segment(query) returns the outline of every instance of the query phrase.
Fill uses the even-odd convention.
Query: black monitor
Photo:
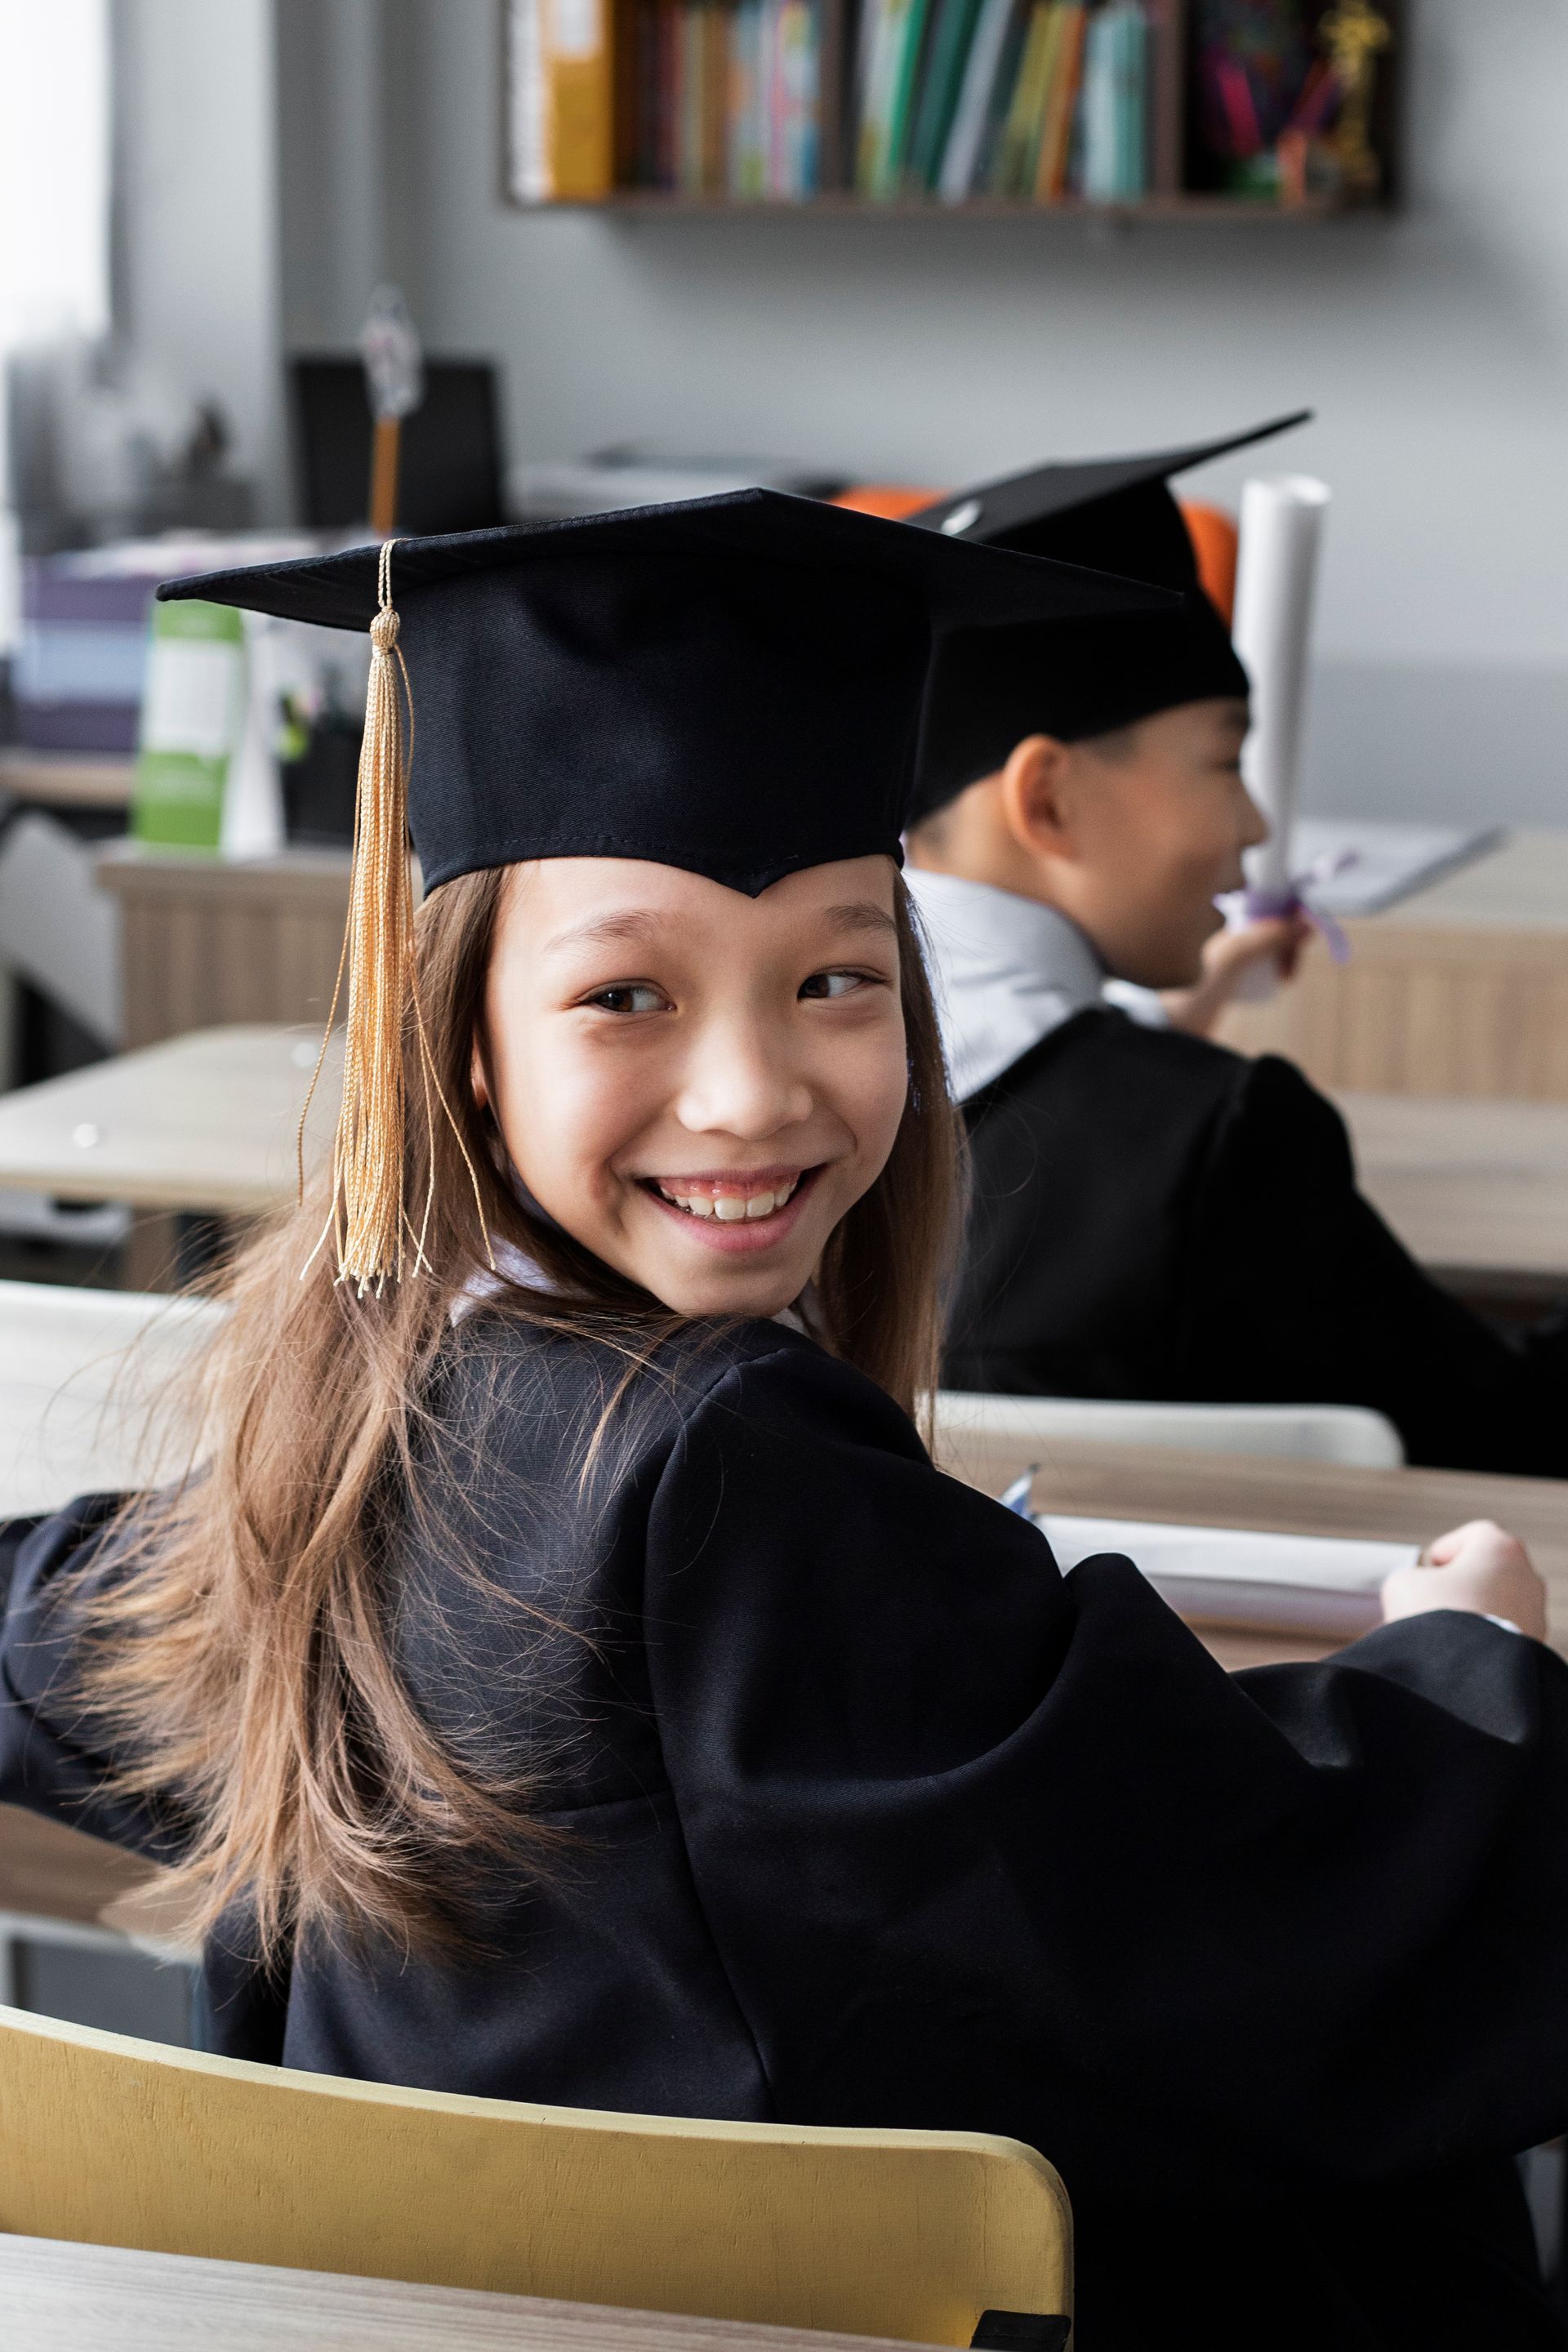
[[[401,437],[396,523],[401,530],[418,535],[491,527],[504,520],[496,369],[483,361],[427,360],[422,404],[404,420]],[[358,355],[301,355],[290,361],[296,467],[302,522],[311,529],[331,530],[363,524],[368,515],[372,428],[363,367]]]

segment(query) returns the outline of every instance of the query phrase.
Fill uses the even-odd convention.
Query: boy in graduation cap
[[[1219,614],[1200,586],[1192,542],[1167,483],[1186,469],[1302,421],[1296,415],[1222,440],[1142,457],[1050,466],[960,495],[916,519],[948,536],[1110,570],[1179,592],[1180,610],[1044,634],[1028,626],[954,635],[938,653],[928,699],[909,840],[910,887],[928,935],[951,1074],[969,1126],[973,1202],[943,1366],[947,1385],[981,1391],[1154,1400],[1365,1404],[1388,1415],[1416,1464],[1568,1475],[1568,1331],[1557,1321],[1519,1339],[1501,1337],[1426,1276],[1361,1194],[1342,1118],[1291,1065],[1269,1055],[1250,1060],[1161,1019],[1155,992],[1178,992],[1177,1020],[1202,1029],[1248,957],[1299,950],[1299,920],[1233,935],[1217,956],[1215,896],[1242,885],[1242,853],[1267,831],[1240,779],[1249,684]],[[1107,999],[1107,983],[1133,983],[1130,1012]]]
[[[1552,2334],[1510,2152],[1568,2126],[1568,1668],[1546,1648],[1541,1581],[1499,1529],[1468,1529],[1389,1585],[1386,1623],[1341,1661],[1228,1677],[1124,1559],[1059,1572],[1036,1527],[931,1465],[909,1413],[931,1381],[957,1141],[925,976],[898,872],[921,696],[933,636],[958,624],[1137,610],[1149,593],[761,491],[621,517],[396,545],[180,584],[172,592],[373,633],[350,924],[343,1120],[321,1187],[245,1256],[203,1386],[204,1474],[159,1495],[91,1497],[0,1539],[12,1591],[0,1638],[0,1791],[173,1864],[202,1923],[209,2045],[325,2074],[645,2116],[1002,2131],[1059,2165],[1074,2203],[1081,2336],[1102,2352],[1545,2345]],[[877,2315],[890,2335],[930,2324],[908,2281],[879,2276]],[[1005,2314],[1019,2343],[1065,2342],[1067,2313]],[[668,2245],[673,2293],[701,2295],[700,2249]],[[775,2282],[777,2318],[818,2316],[805,2275]],[[525,2231],[490,2283],[529,2284]],[[982,2315],[952,2308],[942,2327],[963,2343]],[[427,887],[410,909],[408,831]]]

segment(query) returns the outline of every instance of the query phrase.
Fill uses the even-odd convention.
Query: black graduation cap
[[[428,889],[468,871],[538,856],[605,854],[674,864],[753,894],[796,868],[879,850],[898,856],[923,677],[933,631],[1024,619],[1041,625],[1089,614],[1104,620],[1163,601],[1126,583],[1088,576],[786,494],[758,488],[626,512],[392,542],[389,583],[417,723],[408,793],[412,833]],[[160,598],[197,598],[331,626],[368,630],[378,610],[378,548],[165,583]]]
[[[344,1093],[335,1162],[339,1270],[363,1290],[403,1270],[403,1031],[413,972],[406,841],[411,829],[428,890],[468,872],[538,857],[603,855],[674,865],[752,895],[801,867],[879,852],[899,857],[932,635],[946,629],[1131,614],[1169,602],[1163,593],[763,488],[626,512],[415,540],[163,583],[162,599],[200,599],[372,635],[373,655],[357,799]],[[405,701],[415,720],[411,774],[405,761]]]
[[[1248,683],[1222,620],[1201,588],[1192,541],[1168,482],[1180,473],[1307,422],[1312,412],[1301,410],[1216,439],[1131,457],[1094,459],[1044,466],[955,494],[909,518],[914,525],[957,540],[1104,570],[1164,586],[1182,596],[1181,609],[1127,622],[1112,633],[1090,619],[1045,637],[1028,625],[947,638],[933,663],[911,818],[928,814],[980,778],[995,771],[1025,736],[1044,731],[1068,742],[1101,733],[1190,700],[1247,697]]]

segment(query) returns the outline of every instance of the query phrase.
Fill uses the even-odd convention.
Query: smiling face
[[[1155,988],[1186,986],[1199,976],[1204,942],[1222,925],[1214,898],[1243,885],[1242,851],[1267,838],[1267,826],[1241,781],[1240,755],[1247,723],[1247,707],[1239,702],[1212,699],[1177,707],[1140,722],[1121,737],[1071,746],[1076,859],[1067,886],[1075,901],[1069,908],[1117,975]]]
[[[485,1050],[475,1058],[475,1092],[491,1107],[516,1171],[538,1202],[579,1244],[681,1314],[773,1315],[801,1295],[834,1228],[881,1173],[904,1116],[908,1072],[890,861],[874,856],[807,868],[752,898],[683,870],[635,860],[561,857],[514,867],[502,898],[487,983]]]

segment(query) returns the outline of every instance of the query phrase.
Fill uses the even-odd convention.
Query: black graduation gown
[[[268,1988],[247,1966],[237,1932],[206,1956],[217,2046],[340,2074],[605,2109],[998,2131],[1045,2150],[1063,2172],[1078,2215],[1082,2352],[1173,2347],[1531,2346],[1559,2341],[1527,2276],[1464,2184],[1500,2196],[1498,2158],[1568,2125],[1568,1672],[1553,1653],[1480,1619],[1447,1612],[1383,1629],[1324,1664],[1226,1675],[1124,1559],[1087,1562],[1064,1580],[1032,1526],[931,1467],[909,1421],[876,1388],[795,1333],[764,1323],[693,1334],[634,1390],[587,1491],[578,1488],[585,1436],[621,1370],[582,1343],[538,1340],[489,1310],[458,1328],[422,1465],[423,1532],[405,1519],[384,1604],[411,1691],[458,1753],[542,1770],[548,1816],[571,1835],[542,1885],[512,1869],[469,1873],[460,1895],[482,1949],[459,1965],[376,1948],[297,1950],[288,1984]],[[114,1575],[98,1503],[38,1524],[20,1545],[4,1641],[0,1792],[166,1857],[180,1846],[181,1812],[99,1796],[107,1760],[70,1690],[71,1615],[61,1571]]]
[[[1568,1324],[1560,1318],[1517,1340],[1500,1335],[1426,1276],[1357,1190],[1348,1136],[1337,1110],[1289,1063],[1269,1055],[1254,1060],[1178,1032],[1146,1029],[1115,1010],[1092,1008],[1067,1021],[965,1104],[973,1162],[973,1196],[942,1376],[951,1387],[982,1391],[1148,1400],[1362,1404],[1383,1412],[1398,1429],[1413,1463],[1568,1477]]]

